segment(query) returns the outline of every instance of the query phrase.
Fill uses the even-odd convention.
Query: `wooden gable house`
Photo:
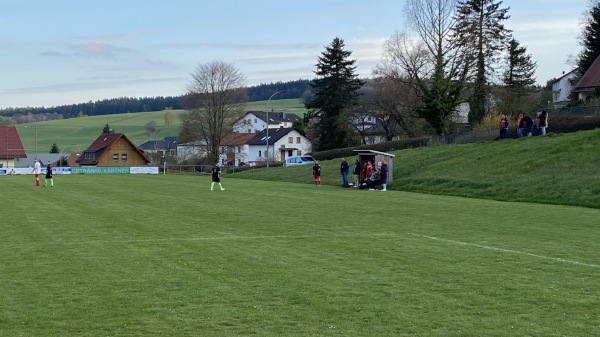
[[[103,133],[84,151],[75,162],[81,166],[145,166],[151,162],[145,155],[143,151],[138,148],[122,133]]]

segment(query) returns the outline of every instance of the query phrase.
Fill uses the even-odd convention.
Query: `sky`
[[[0,0],[0,108],[15,107],[47,107],[121,97],[179,96],[186,92],[193,72],[199,65],[219,60],[232,64],[245,76],[247,85],[314,78],[316,60],[336,36],[343,39],[357,66],[356,72],[362,78],[371,78],[374,67],[382,60],[383,44],[395,32],[407,32],[403,17],[404,0],[211,0]],[[582,30],[580,21],[589,0],[504,0],[502,6],[508,7],[511,18],[504,23],[537,64],[536,80],[540,85],[573,69],[567,62],[569,55],[577,55],[581,49],[578,38]]]

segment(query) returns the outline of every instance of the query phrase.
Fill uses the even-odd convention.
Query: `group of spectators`
[[[534,134],[540,136],[546,134],[546,130],[548,126],[548,111],[542,110],[538,112],[537,111],[535,121],[530,115],[523,116],[523,114],[519,114],[519,116],[516,122],[517,138],[530,137]],[[507,138],[509,123],[508,119],[506,115],[502,114],[499,124],[500,135],[499,138],[503,139]]]
[[[367,161],[362,169],[359,159],[357,159],[354,164],[353,168],[354,184],[351,184],[355,188],[374,190],[380,186],[382,191],[387,191],[388,164],[382,159],[378,168],[375,161]],[[340,171],[342,178],[342,187],[350,187],[351,185],[348,181],[349,165],[345,158],[342,158],[342,161],[340,165]],[[321,185],[321,167],[318,160],[316,161],[312,169],[314,183],[317,187]],[[362,172],[364,179],[360,179]]]

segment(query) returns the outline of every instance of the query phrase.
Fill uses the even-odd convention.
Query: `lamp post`
[[[281,90],[272,94],[269,98],[267,102],[266,117],[266,149],[265,153],[266,157],[267,165],[266,167],[269,168],[269,157],[268,153],[269,145],[269,104],[272,98],[276,95],[285,92],[285,90]]]

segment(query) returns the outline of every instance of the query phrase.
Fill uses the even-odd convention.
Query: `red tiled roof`
[[[0,158],[26,158],[27,156],[19,136],[18,132],[14,126],[0,126]]]
[[[255,136],[256,136],[256,133],[241,133],[232,132],[225,134],[222,138],[220,144],[222,146],[241,146],[247,144],[247,142]]]
[[[586,71],[571,92],[593,91],[596,87],[600,87],[600,54]]]

